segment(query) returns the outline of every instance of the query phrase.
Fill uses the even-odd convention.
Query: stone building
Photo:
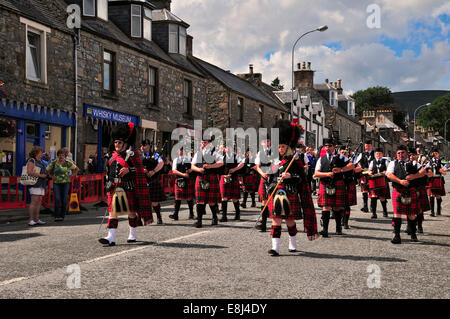
[[[74,86],[75,72],[74,65],[75,33],[65,25],[65,6],[51,1],[37,0],[22,1],[10,0],[0,0],[0,41],[2,49],[0,53],[0,81],[4,82],[4,87],[7,94],[0,101],[0,120],[6,129],[0,133],[0,154],[4,154],[0,163],[0,168],[5,174],[19,175],[33,145],[38,145],[54,157],[57,150],[62,147],[74,147],[75,109]]]

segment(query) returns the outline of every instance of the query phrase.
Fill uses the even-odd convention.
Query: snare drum
[[[374,191],[376,190],[380,190],[385,188],[387,184],[386,177],[384,174],[377,174],[373,176],[370,176],[368,179],[369,189]]]
[[[429,177],[429,183],[427,188],[431,190],[432,191],[437,191],[442,189],[442,177],[440,176],[431,176],[433,177]]]

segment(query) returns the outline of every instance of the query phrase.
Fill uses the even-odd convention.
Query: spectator
[[[91,174],[95,174],[97,171],[97,164],[96,155],[90,155],[88,161],[88,173]]]
[[[69,171],[71,171],[73,176],[76,176],[79,170],[79,168],[71,161],[67,159],[67,150],[63,149],[57,150],[57,159],[51,162],[47,168],[47,170],[53,179],[53,184],[55,203],[55,221],[63,221],[65,216],[66,211],[68,207],[68,195],[69,191],[70,183]]]
[[[44,165],[41,161],[41,159],[43,156],[42,148],[38,146],[34,146],[29,154],[29,158],[27,162],[27,175],[38,177],[37,183],[30,187],[29,190],[31,197],[31,201],[29,207],[29,226],[44,225],[46,222],[41,221],[39,217],[40,210],[42,198],[45,194],[47,172]],[[34,169],[35,167],[40,167],[40,172],[35,174]]]
[[[316,160],[315,152],[313,148],[307,148],[307,155],[309,163],[307,178],[308,178],[308,182],[310,183],[311,190],[314,196],[315,194],[316,196],[316,181],[313,177],[316,164]]]

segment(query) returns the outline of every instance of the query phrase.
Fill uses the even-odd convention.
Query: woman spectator
[[[38,182],[29,188],[29,192],[31,196],[31,201],[29,207],[29,215],[30,219],[28,224],[29,226],[44,225],[46,222],[41,221],[39,217],[40,210],[42,198],[45,193],[47,173],[44,164],[40,161],[43,156],[42,148],[38,146],[34,146],[29,154],[29,159],[27,162],[27,175],[38,177]],[[35,167],[39,167],[40,169],[39,173],[35,172]]]
[[[76,176],[79,170],[79,168],[71,161],[67,159],[67,150],[63,149],[57,150],[57,159],[51,162],[47,168],[47,172],[48,171],[53,180],[53,184],[55,203],[55,221],[63,221],[65,216],[66,211],[68,207],[68,196],[70,185],[70,180],[69,171],[72,171],[72,176]]]

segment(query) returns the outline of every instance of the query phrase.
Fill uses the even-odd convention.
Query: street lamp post
[[[416,129],[416,113],[420,108],[431,105],[431,103],[426,103],[426,104],[419,106],[414,112],[414,125],[413,129],[414,139],[414,150],[416,147],[416,139],[415,135]]]
[[[294,52],[296,44],[300,41],[299,40],[308,34],[311,33],[318,31],[323,32],[327,30],[328,28],[329,27],[325,25],[318,28],[307,32],[301,35],[295,42],[292,49],[292,56],[291,54],[292,60],[292,70],[291,68],[292,74],[291,72],[292,78],[291,95],[292,99],[291,106],[291,115],[292,121],[294,118],[294,114],[293,110],[294,106],[294,100],[293,96],[294,96],[293,92],[294,88]]]

